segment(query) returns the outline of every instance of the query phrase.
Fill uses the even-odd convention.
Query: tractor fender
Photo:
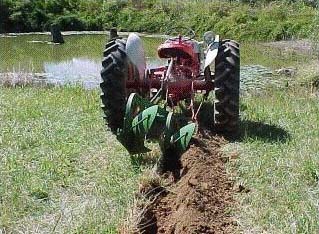
[[[212,64],[215,60],[217,56],[218,52],[219,44],[220,44],[219,35],[216,35],[215,40],[210,44],[208,46],[206,53],[205,63],[204,68],[205,69]]]
[[[144,50],[143,44],[141,39],[138,35],[134,33],[130,33],[127,39],[126,46],[126,52],[130,62],[136,66],[139,73],[139,76],[140,80],[143,80],[146,67],[145,51]]]

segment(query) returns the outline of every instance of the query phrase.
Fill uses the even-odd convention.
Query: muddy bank
[[[86,89],[93,89],[99,86],[99,77],[95,78],[87,79],[83,79],[67,80],[59,79],[52,74],[48,73],[42,73],[20,72],[0,72],[0,85],[5,87],[26,86],[36,86],[34,87],[43,86],[48,86],[52,87],[55,86],[72,85],[76,85],[81,86]]]
[[[225,143],[222,139],[215,137],[203,138],[205,137],[197,137],[187,152],[182,155],[181,160],[181,168],[164,175],[164,179],[170,182],[168,186],[159,190],[157,194],[152,194],[154,202],[148,205],[144,214],[138,226],[140,232],[149,234],[162,233],[178,234],[197,233],[233,233],[236,228],[236,223],[234,219],[231,215],[231,209],[234,204],[233,194],[234,194],[233,184],[226,172],[224,155],[220,151],[220,147]],[[149,190],[144,193],[149,194]]]
[[[74,59],[70,62],[60,63],[60,65],[50,65],[57,74],[49,73],[41,73],[23,72],[25,71],[17,72],[0,72],[0,80],[6,80],[6,82],[16,83],[18,81],[25,80],[27,79],[30,84],[39,82],[52,84],[56,85],[57,84],[61,85],[68,84],[76,84],[81,85],[89,89],[98,87],[100,82],[99,65],[89,61],[83,61]],[[241,89],[244,93],[248,92],[252,90],[264,90],[267,86],[272,85],[278,86],[282,85],[282,81],[278,80],[277,76],[274,76],[275,71],[269,69],[260,65],[246,65],[241,67]],[[65,75],[62,75],[56,71],[64,70],[62,69],[66,70]],[[88,66],[85,71],[79,69],[80,64],[84,67]],[[75,70],[74,75],[71,71]],[[83,73],[88,70],[87,74]],[[65,69],[68,68],[69,70]]]

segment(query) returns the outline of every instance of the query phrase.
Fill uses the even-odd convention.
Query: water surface
[[[11,72],[45,73],[47,78],[53,81],[61,83],[74,82],[78,82],[82,83],[86,86],[95,87],[100,81],[100,76],[102,53],[107,39],[106,35],[74,35],[64,36],[66,43],[62,45],[56,45],[48,43],[51,38],[49,35],[23,35],[14,37],[0,37],[0,73]],[[258,43],[241,43],[241,50],[242,78],[253,77],[245,75],[250,73],[250,67],[244,65],[262,65],[270,69],[280,68],[284,66],[293,65],[300,62],[304,62],[304,56],[285,51]],[[159,59],[156,52],[158,45],[164,40],[159,38],[143,37],[143,40],[147,58],[148,67],[154,67],[161,64],[165,64],[165,61]]]
[[[66,43],[62,45],[58,45],[50,43],[50,35],[23,35],[15,37],[0,37],[0,72],[19,72],[46,73],[46,77],[55,81],[68,82],[77,81],[87,83],[98,83],[100,78],[101,63],[103,50],[106,42],[106,35],[77,35],[65,36]],[[155,66],[165,62],[156,58],[156,47],[159,43],[161,39],[147,38],[143,38],[148,64]]]

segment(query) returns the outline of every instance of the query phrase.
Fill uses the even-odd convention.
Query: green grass
[[[301,54],[295,51],[285,51],[285,49],[272,47],[265,43],[255,42],[245,42],[240,44],[241,54],[241,65],[246,65],[259,64],[271,69],[278,69],[284,67],[297,67],[303,68],[305,63],[309,63],[314,60],[314,56],[312,56]]]
[[[139,167],[139,158],[132,162],[128,154],[111,133],[106,130],[101,116],[99,95],[98,90],[85,90],[79,87],[66,86],[47,88],[27,87],[8,88],[0,87],[0,232],[15,233],[21,232],[64,233],[115,233],[133,200],[143,168]],[[298,76],[293,78],[288,88],[280,89],[269,88],[262,93],[246,95],[242,100],[242,124],[243,136],[241,140],[229,145],[232,150],[237,148],[241,155],[231,169],[238,174],[235,178],[237,183],[242,183],[251,192],[238,194],[238,215],[240,227],[247,232],[261,233],[263,231],[270,233],[319,233],[318,205],[319,193],[318,179],[319,175],[319,98],[310,94],[307,86],[300,87],[299,83],[311,81],[318,63],[299,55],[289,54],[282,55],[281,50],[243,44],[243,64],[257,63],[274,69],[283,66],[297,66]]]
[[[39,230],[44,233],[115,233],[117,224],[121,221],[133,197],[133,191],[136,191],[140,169],[132,165],[129,155],[110,132],[106,131],[99,107],[100,103],[98,91],[88,91],[78,87],[37,88],[30,87],[20,88],[0,88],[0,232],[13,233]]]
[[[229,146],[232,149],[236,149],[241,153],[232,170],[236,173],[236,182],[244,185],[251,192],[239,194],[237,198],[239,202],[238,216],[241,228],[248,232],[259,233],[263,232],[270,233],[319,233],[319,214],[318,210],[319,188],[319,99],[309,93],[308,89],[296,86],[282,90],[268,90],[263,94],[249,96],[242,98],[242,131],[243,135],[242,140]]]

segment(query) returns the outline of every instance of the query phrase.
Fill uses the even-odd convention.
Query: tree
[[[4,33],[3,32],[9,31],[9,30],[11,26],[10,16],[11,12],[12,6],[13,5],[11,1],[7,0],[1,0],[0,3],[0,33]]]

